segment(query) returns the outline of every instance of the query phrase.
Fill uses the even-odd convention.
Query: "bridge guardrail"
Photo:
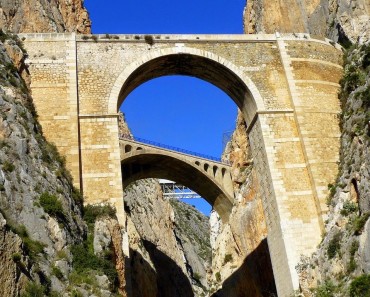
[[[121,134],[120,136],[119,134],[119,139],[124,140],[129,140],[146,144],[161,148],[168,150],[177,152],[192,156],[194,156],[214,161],[228,165],[230,165],[230,162],[222,160],[223,159],[199,153],[184,149],[152,141],[138,137],[133,136],[129,134]]]

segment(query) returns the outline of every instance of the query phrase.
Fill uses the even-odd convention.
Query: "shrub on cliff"
[[[353,280],[350,285],[350,297],[370,297],[370,275],[361,275]]]
[[[61,201],[54,195],[51,194],[47,192],[43,192],[45,193],[42,193],[39,199],[40,204],[43,208],[46,213],[53,217],[64,220],[65,219],[65,215]]]
[[[330,259],[334,258],[334,257],[340,249],[340,242],[342,237],[342,233],[341,232],[337,232],[330,241],[328,245],[327,252],[329,260]]]
[[[318,297],[334,297],[335,289],[335,288],[334,284],[330,281],[327,281],[325,282],[315,290],[315,296]]]
[[[89,227],[93,227],[94,224],[97,219],[103,217],[110,217],[115,218],[116,216],[116,212],[115,208],[111,205],[110,204],[107,204],[103,205],[89,205],[85,206],[83,212],[84,212],[83,216],[84,220],[88,225]]]

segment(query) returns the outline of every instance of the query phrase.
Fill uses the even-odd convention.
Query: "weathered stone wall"
[[[300,254],[310,254],[321,239],[322,216],[326,191],[323,185],[334,179],[339,146],[339,129],[337,117],[339,110],[336,93],[341,70],[339,63],[342,52],[327,41],[311,39],[308,35],[293,35],[181,36],[108,36],[76,37],[74,58],[65,58],[59,62],[67,71],[70,84],[61,82],[64,87],[78,88],[78,113],[80,129],[61,129],[67,137],[73,139],[80,132],[81,166],[81,175],[76,175],[82,177],[84,194],[89,202],[112,201],[122,210],[122,190],[118,136],[117,108],[131,90],[147,80],[162,75],[175,73],[193,75],[212,82],[228,93],[242,111],[248,127],[269,233],[268,240],[279,293],[284,297],[299,285],[294,266],[299,260]],[[53,38],[62,44],[72,36],[24,35],[26,48],[30,48],[31,76],[47,72],[47,80],[60,76],[53,62],[37,56],[38,49],[34,44],[47,50]],[[53,123],[59,121],[58,115],[76,117],[76,92],[72,91],[61,100],[74,102],[53,119],[41,119],[47,135],[59,135],[62,125],[53,127]],[[56,107],[40,101],[36,90],[35,101],[38,109],[44,108],[50,114]],[[50,80],[41,89],[50,91],[50,95],[60,95],[60,91],[53,91],[54,81]],[[320,102],[323,93],[327,99],[322,108],[316,108],[311,104]],[[73,167],[73,159],[67,155],[69,166]],[[37,90],[37,78],[31,81]],[[328,161],[324,164],[318,163],[322,158]],[[323,129],[323,118],[326,122]]]
[[[29,55],[27,62],[29,66],[29,70],[32,75],[31,87],[35,105],[44,133],[48,140],[56,145],[61,153],[67,157],[67,165],[73,176],[75,185],[79,187],[80,181],[80,165],[79,148],[78,125],[77,79],[76,50],[75,35],[71,34],[59,35],[52,34],[46,35],[42,38],[37,38],[27,42],[27,47]]]

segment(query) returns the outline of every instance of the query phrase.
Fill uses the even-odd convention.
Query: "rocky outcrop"
[[[281,1],[275,0],[249,0],[244,13],[244,27],[246,33],[268,33],[283,32],[309,33],[313,35],[325,36],[333,40],[345,44],[349,41],[353,43],[358,41],[363,42],[370,39],[370,2],[367,0],[351,1],[345,0],[316,0],[312,1],[296,0]]]
[[[212,258],[212,254],[210,242],[210,229],[209,218],[198,211],[195,207],[175,199],[171,199],[169,200],[174,212],[174,233],[185,257],[186,261],[187,271],[192,279],[197,286],[192,286],[196,288],[197,296],[206,290],[200,290],[199,287],[208,288],[208,283],[207,274],[210,268]]]
[[[206,218],[190,206],[187,206],[180,202],[170,202],[163,199],[161,188],[156,180],[148,179],[134,182],[126,188],[124,196],[125,210],[128,216],[127,223],[127,231],[129,239],[130,255],[130,263],[129,267],[131,274],[132,297],[144,297],[161,296],[165,297],[184,296],[204,296],[207,289],[206,277],[207,261],[209,264],[209,242],[207,229]]]
[[[94,253],[103,257],[108,253],[112,253],[114,256],[115,267],[117,272],[118,278],[118,291],[120,296],[125,297],[127,296],[126,271],[125,248],[125,244],[124,240],[126,233],[119,224],[117,218],[108,217],[104,217],[99,219],[95,222],[94,229]],[[103,288],[109,289],[109,286],[103,286]],[[108,279],[104,282],[107,283]]]
[[[20,41],[16,37],[3,34],[1,37],[6,45],[0,44],[0,62],[2,66],[0,70],[0,202],[1,222],[1,238],[0,242],[2,262],[0,269],[0,281],[7,286],[1,286],[0,292],[2,296],[15,296],[24,289],[26,283],[35,282],[44,286],[44,290],[50,291],[54,290],[64,292],[67,288],[67,283],[62,281],[52,273],[52,267],[56,266],[61,253],[67,255],[61,260],[65,265],[71,266],[71,259],[69,252],[71,245],[81,241],[86,231],[84,222],[81,217],[81,201],[78,191],[73,188],[70,176],[64,166],[64,160],[57,152],[54,146],[46,142],[42,135],[41,127],[37,122],[34,108],[25,83],[17,72],[17,68],[6,53],[10,51],[17,53],[16,65],[23,60]],[[67,279],[68,275],[61,273],[60,278]]]
[[[26,33],[31,32],[35,33],[42,32],[74,32],[86,34],[91,32],[91,22],[87,12],[83,4],[83,0],[26,0],[22,1],[6,0],[0,0],[0,28],[16,33]]]
[[[230,160],[232,167],[232,178],[234,185],[236,199],[228,223],[223,225],[215,212],[211,213],[211,239],[213,256],[212,261],[211,292],[218,291],[214,296],[269,296],[276,292],[266,237],[267,233],[261,200],[258,191],[258,183],[253,166],[253,161],[250,154],[246,125],[240,112],[239,112],[235,131],[225,150],[223,158]]]

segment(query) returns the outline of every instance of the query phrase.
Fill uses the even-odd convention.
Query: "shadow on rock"
[[[212,295],[212,297],[270,297],[277,296],[271,261],[267,241],[265,238],[260,244],[252,253],[248,255],[241,266],[228,278],[224,282],[221,289]]]
[[[154,267],[154,269],[142,256],[138,251],[130,250],[131,266],[132,297],[195,297],[189,280],[178,265],[170,258],[156,247],[153,243],[144,240],[143,243],[145,248],[149,254]]]

